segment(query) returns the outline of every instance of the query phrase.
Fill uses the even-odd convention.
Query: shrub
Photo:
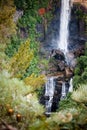
[[[46,79],[45,75],[41,75],[37,77],[36,78],[35,74],[32,74],[32,75],[24,79],[25,84],[28,85],[32,86],[36,89],[43,85],[44,84]]]
[[[15,54],[14,55],[10,60],[10,64],[9,65],[10,71],[11,71],[13,76],[16,77],[17,77],[21,78],[24,74],[26,70],[30,64],[31,59],[32,61],[33,56],[33,52],[30,48],[30,42],[28,39],[24,44],[20,44],[22,45],[20,46],[17,53]]]

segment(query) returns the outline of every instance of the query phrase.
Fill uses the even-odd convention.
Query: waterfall
[[[61,99],[64,99],[66,96],[66,89],[65,82],[63,82],[62,85],[62,90],[61,95]]]
[[[52,77],[49,78],[47,78],[47,82],[45,86],[45,96],[48,97],[45,102],[46,104],[45,103],[46,111],[46,112],[44,113],[49,114],[51,113],[51,109],[53,98],[55,86],[54,83],[54,78]]]
[[[69,88],[69,92],[72,92],[73,90],[73,79],[71,77],[70,81],[69,85],[70,84]]]
[[[61,0],[61,8],[60,23],[60,28],[59,37],[58,44],[58,48],[64,52],[65,55],[68,51],[68,44],[69,30],[69,24],[70,18],[71,6],[70,5],[71,1],[69,0]]]

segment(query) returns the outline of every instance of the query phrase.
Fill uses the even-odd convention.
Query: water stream
[[[65,82],[63,82],[62,85],[62,90],[61,95],[61,99],[64,99],[66,96],[66,89]]]
[[[73,79],[71,77],[70,81],[69,85],[70,83],[69,92],[71,92],[73,91]]]
[[[68,51],[68,45],[69,31],[69,25],[70,17],[71,9],[70,0],[61,0],[61,9],[60,22],[60,26],[59,37],[58,44],[58,48],[64,52],[65,55]]]
[[[48,97],[45,102],[46,112],[45,112],[47,115],[51,113],[51,109],[53,98],[55,88],[54,79],[53,77],[49,77],[51,78],[47,78],[47,81],[45,87],[45,96]]]
[[[66,55],[68,52],[68,48],[69,40],[68,42],[69,38],[69,25],[71,10],[71,0],[61,0],[61,8],[60,23],[60,29],[59,34],[58,47],[61,51],[62,50],[65,55],[66,62],[68,63],[68,60]],[[62,86],[61,99],[64,99],[66,96],[66,87],[64,82],[63,81]]]

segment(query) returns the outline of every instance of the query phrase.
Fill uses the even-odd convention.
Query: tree
[[[17,53],[15,53],[13,57],[10,59],[9,68],[12,73],[12,76],[21,78],[30,64],[31,61],[33,57],[33,50],[30,49],[30,41],[28,40],[23,44],[21,44],[19,48]]]

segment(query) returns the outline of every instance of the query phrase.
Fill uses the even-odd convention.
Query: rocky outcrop
[[[65,60],[65,58],[64,54],[61,50],[57,49],[53,49],[51,52],[50,57],[53,57],[58,60],[63,61]]]
[[[73,75],[73,71],[69,68],[71,67],[66,67],[65,70],[65,77],[70,79]]]
[[[82,56],[80,55],[84,55],[85,49],[85,45],[80,45],[74,52],[73,50],[73,54],[77,57]]]
[[[66,54],[66,59],[63,52],[59,50],[55,50],[57,49],[53,50],[52,51],[50,57],[51,59],[49,63],[49,67],[48,74],[46,75],[55,76],[59,78],[60,76],[60,79],[62,74],[63,79],[70,78],[73,74],[73,69],[70,68],[74,68],[76,65],[76,60],[74,56],[74,53],[72,52],[70,52]]]
[[[66,95],[68,93],[70,85],[70,80],[74,74],[74,69],[76,65],[76,58],[74,57],[81,56],[79,55],[83,54],[84,50],[84,46],[79,47],[77,50],[76,50],[72,52],[68,52],[66,55],[66,59],[62,51],[58,50],[55,50],[57,49],[51,51],[50,57],[49,68],[47,72],[47,77],[49,77],[53,76],[54,78],[55,89],[54,92],[52,104],[51,111],[54,112],[58,109],[59,102],[61,98],[62,89],[62,85],[65,83],[66,88],[65,86]],[[43,94],[40,99],[40,104],[41,102],[44,106],[45,105],[45,101],[48,100],[49,100],[49,96],[45,96],[45,88],[44,86]]]

